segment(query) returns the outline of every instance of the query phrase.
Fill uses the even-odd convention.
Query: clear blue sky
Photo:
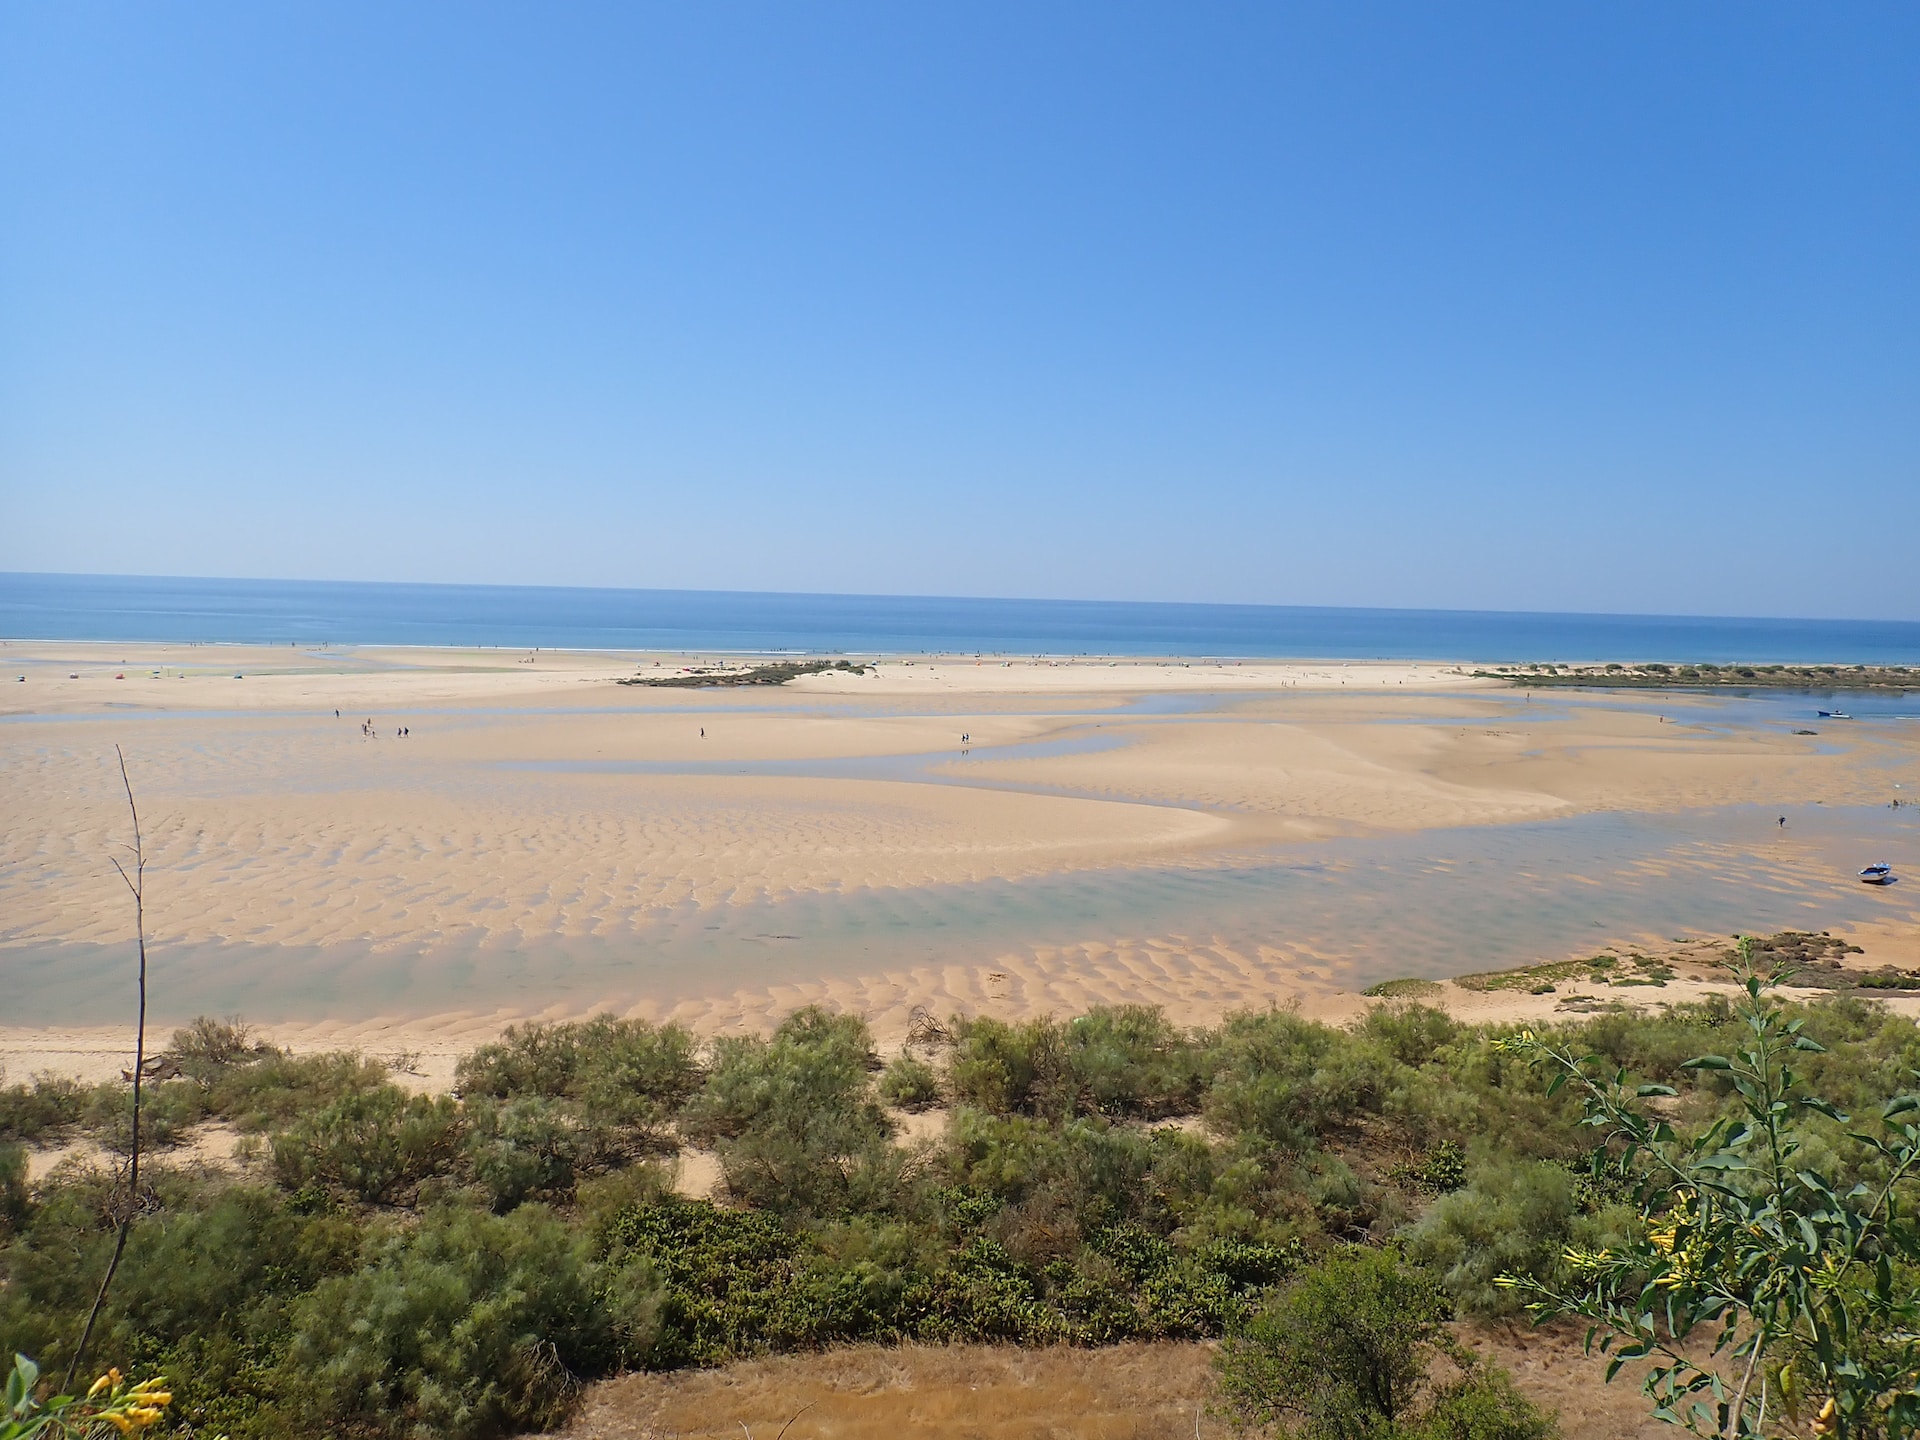
[[[104,4],[0,0],[0,569],[1626,611],[1920,617],[1920,5],[1900,3],[1126,4]]]

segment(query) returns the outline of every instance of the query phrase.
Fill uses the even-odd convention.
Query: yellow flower
[[[113,1426],[124,1435],[132,1433],[135,1428],[133,1422],[123,1415],[115,1412],[107,1412],[98,1417]]]
[[[110,1375],[103,1374],[93,1382],[87,1393],[87,1399],[91,1400],[110,1387],[111,1381]]]
[[[1585,1250],[1569,1245],[1563,1252],[1563,1261],[1571,1268],[1579,1272],[1588,1272],[1599,1269],[1611,1260],[1611,1252],[1605,1249],[1597,1250]]]

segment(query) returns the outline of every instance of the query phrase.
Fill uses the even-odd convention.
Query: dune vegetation
[[[127,1089],[39,1077],[0,1091],[0,1342],[55,1373],[66,1364],[129,1202],[130,1236],[87,1363],[168,1381],[177,1434],[501,1437],[561,1423],[588,1378],[871,1341],[1078,1346],[1224,1336],[1217,1406],[1240,1423],[1314,1435],[1529,1437],[1554,1433],[1497,1368],[1459,1352],[1442,1325],[1450,1316],[1524,1319],[1527,1308],[1589,1316],[1631,1353],[1660,1357],[1665,1321],[1643,1321],[1641,1293],[1683,1301],[1689,1365],[1668,1377],[1676,1413],[1713,1392],[1699,1374],[1761,1375],[1773,1404],[1847,1437],[1902,1433],[1916,1379],[1910,1127],[1920,1028],[1855,994],[1785,1006],[1756,978],[1751,992],[1645,1015],[1607,1012],[1538,1031],[1464,1025],[1414,1001],[1389,1001],[1346,1030],[1267,1010],[1191,1031],[1139,1006],[1013,1024],[977,1017],[921,1026],[906,1052],[883,1058],[860,1017],[800,1009],[768,1036],[701,1040],[679,1027],[616,1019],[518,1026],[461,1061],[455,1095],[411,1094],[382,1063],[358,1054],[289,1054],[232,1023],[203,1020],[175,1034],[147,1088],[141,1192],[130,1201],[111,1161],[127,1145]],[[1726,1225],[1774,1228],[1830,1273],[1808,1302],[1741,1291]],[[711,1154],[722,1178],[712,1199],[676,1193],[675,1154],[690,1146]],[[187,1147],[215,1124],[241,1136],[234,1160],[193,1161]],[[1771,1126],[1753,1122],[1754,1045],[1761,1049]],[[75,1153],[32,1182],[28,1156],[61,1144]],[[1834,1340],[1835,1296],[1855,1328]],[[1764,1331],[1758,1361],[1739,1346]]]
[[[780,685],[803,676],[822,673],[867,674],[867,666],[843,660],[778,661],[729,667],[713,666],[687,668],[657,675],[645,673],[616,681],[620,685],[665,688],[715,688]]]
[[[1920,667],[1889,665],[1821,665],[1611,662],[1584,664],[1538,663],[1473,671],[1477,677],[1497,679],[1529,688],[1573,687],[1719,689],[1785,689],[1818,693],[1853,691],[1890,691],[1901,693],[1920,689]]]

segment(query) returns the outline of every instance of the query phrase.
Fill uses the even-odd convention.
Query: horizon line
[[[1743,615],[1646,611],[1540,610],[1435,606],[1341,605],[1279,602],[1135,599],[1092,597],[966,595],[877,591],[809,591],[647,586],[573,585],[483,581],[385,580],[268,576],[227,576],[70,571],[0,570],[0,580],[27,579],[169,581],[254,585],[375,586],[444,590],[483,589],[622,595],[699,595],[821,599],[928,601],[992,604],[1077,605],[1107,607],[1150,606],[1204,610],[1258,610],[1423,615],[1574,617],[1595,619],[1699,621],[1847,625],[1920,626],[1920,618]]]

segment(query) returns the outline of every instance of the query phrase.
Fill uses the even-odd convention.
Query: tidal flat
[[[146,822],[155,1017],[242,1013],[308,1043],[471,1044],[516,1019],[613,1012],[717,1030],[760,1029],[812,999],[869,1014],[882,1032],[917,1007],[1011,1018],[1141,1000],[1197,1024],[1237,1007],[1293,1002],[1330,1013],[1390,976],[1433,978],[1746,929],[1830,930],[1857,938],[1873,963],[1913,963],[1920,888],[1860,886],[1854,872],[1873,860],[1920,872],[1920,723],[1896,714],[1817,722],[1806,696],[1567,691],[1537,696],[1440,664],[897,657],[749,689],[631,687],[621,680],[740,663],[728,657],[10,643],[0,742],[7,803],[0,833],[0,965],[22,995],[3,1043],[16,1071],[43,1054],[118,1047],[132,918],[110,861],[129,836],[113,746],[124,750]]]

